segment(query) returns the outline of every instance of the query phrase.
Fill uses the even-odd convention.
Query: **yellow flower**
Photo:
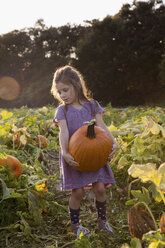
[[[41,184],[39,184],[35,185],[35,189],[38,191],[48,191],[48,188],[46,186],[46,181],[45,181]]]
[[[83,232],[81,232],[79,236],[79,240],[80,239],[84,236]]]

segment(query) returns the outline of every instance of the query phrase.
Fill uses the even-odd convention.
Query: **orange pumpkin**
[[[165,234],[165,213],[163,213],[160,220],[160,227],[161,233]]]
[[[46,148],[47,147],[49,142],[47,138],[46,137],[41,135],[37,135],[35,139],[36,143],[41,147],[42,146]]]
[[[87,172],[95,171],[103,167],[106,163],[110,154],[112,151],[112,141],[111,139],[103,129],[97,126],[95,126],[95,120],[93,120],[87,125],[85,125],[79,128],[71,137],[69,141],[69,152],[73,157],[75,161],[79,163],[80,166],[74,167],[77,170]]]
[[[14,175],[14,178],[18,178],[22,173],[22,165],[19,160],[15,157],[8,155],[7,154],[7,158],[2,159],[1,157],[0,160],[0,166],[2,166],[6,167],[7,163],[10,166],[11,170],[11,171]]]

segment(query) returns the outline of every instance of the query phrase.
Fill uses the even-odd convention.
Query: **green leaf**
[[[148,164],[132,164],[130,168],[128,170],[128,174],[131,175],[131,176],[136,178],[137,177],[142,178],[140,179],[144,182],[150,181],[149,180],[153,181],[152,180],[155,176],[157,170],[156,169],[156,165],[151,163],[146,163]]]
[[[152,195],[152,196],[156,202],[161,202],[162,200],[162,198],[160,194],[157,190],[156,186],[153,182],[149,187],[150,188],[148,188]]]
[[[122,156],[119,160],[117,167],[119,169],[121,169],[128,165],[129,165],[129,163],[127,159],[127,155],[123,155],[125,156]]]
[[[131,248],[142,248],[142,246],[140,240],[137,238],[132,238],[131,241]]]
[[[153,242],[149,244],[148,248],[157,248],[159,244],[158,240],[157,242]]]
[[[148,233],[144,234],[142,239],[147,241],[150,242],[155,242],[153,243],[159,242],[160,244],[164,244],[165,246],[165,236],[158,231],[149,231]]]
[[[129,248],[131,247],[127,244],[124,244],[120,247],[123,248]]]
[[[157,174],[160,179],[157,189],[158,187],[158,190],[163,191],[161,192],[165,193],[165,163],[163,163],[163,165],[162,163],[158,169]]]
[[[142,187],[142,192],[139,190],[131,190],[131,194],[136,198],[137,198],[139,202],[145,202],[148,206],[151,202],[151,200],[149,195],[149,191],[144,187]]]
[[[137,199],[132,199],[125,202],[126,207],[127,206],[132,206],[137,203]]]
[[[148,206],[151,202],[151,198],[150,197],[149,190],[144,187],[142,187],[143,196],[144,198],[144,202],[148,203],[147,204]]]
[[[10,198],[11,189],[9,189],[3,179],[0,178],[0,182],[1,180],[3,194],[2,199],[0,202],[4,200],[5,199]]]
[[[1,111],[0,115],[2,116],[2,120],[5,120],[10,118],[14,115],[13,114],[12,112],[9,112],[5,110]]]

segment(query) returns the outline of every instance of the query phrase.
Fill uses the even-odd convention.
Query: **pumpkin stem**
[[[90,139],[92,139],[96,137],[94,129],[94,125],[96,124],[96,120],[94,119],[93,119],[88,123],[87,132],[87,137]]]

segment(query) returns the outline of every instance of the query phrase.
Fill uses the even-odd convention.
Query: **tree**
[[[41,18],[36,23],[34,28],[30,28],[27,30],[22,30],[20,31],[16,30],[0,37],[0,76],[6,76],[6,75],[14,77],[21,85],[22,93],[20,97],[14,101],[10,102],[5,102],[0,100],[1,106],[5,105],[10,107],[16,104],[16,106],[27,105],[31,107],[39,106],[53,101],[53,97],[50,96],[50,91],[53,74],[56,68],[65,64],[70,64],[76,48],[77,41],[82,35],[85,30],[85,27],[79,26],[75,26],[71,27],[69,24],[58,28],[53,27],[47,28]]]
[[[160,82],[158,78],[159,72],[158,64],[160,63],[163,46],[161,42],[165,36],[165,30],[163,27],[163,23],[165,23],[165,14],[164,5],[157,6],[156,1],[140,2],[135,1],[132,5],[127,4],[123,6],[119,13],[113,17],[108,16],[101,22],[97,21],[91,22],[92,27],[90,32],[86,34],[85,38],[80,41],[77,50],[77,54],[78,60],[74,61],[74,65],[76,66],[84,73],[88,87],[90,88],[96,98],[104,103],[112,102],[113,105],[118,106],[131,104],[136,105],[142,104],[151,101],[154,93],[153,89],[157,83],[159,91]]]

